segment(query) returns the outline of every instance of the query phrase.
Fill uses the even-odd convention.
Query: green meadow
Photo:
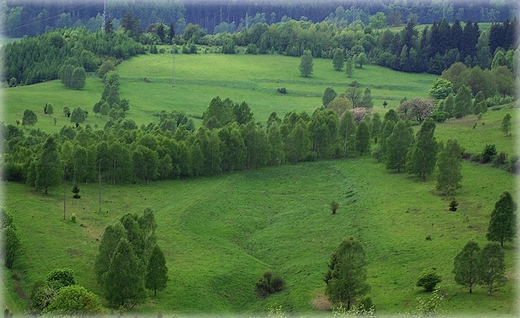
[[[459,209],[455,212],[448,211],[449,198],[435,195],[435,177],[422,181],[405,173],[391,173],[373,158],[365,156],[360,158],[287,165],[215,176],[144,184],[102,185],[102,213],[98,213],[98,184],[81,184],[81,200],[72,199],[71,186],[67,185],[66,216],[64,221],[63,186],[54,187],[47,196],[19,183],[3,183],[2,203],[14,217],[23,244],[23,253],[12,270],[3,272],[5,303],[17,313],[23,313],[34,282],[44,278],[51,269],[68,267],[74,269],[78,282],[99,295],[104,293],[95,278],[93,263],[104,227],[127,213],[140,213],[149,206],[156,212],[158,242],[166,256],[170,279],[167,288],[130,313],[207,314],[231,314],[259,315],[274,306],[281,306],[285,312],[299,315],[329,313],[318,310],[324,305],[325,275],[330,255],[344,237],[353,236],[363,243],[368,259],[368,282],[371,287],[370,294],[379,315],[413,312],[421,299],[430,298],[415,283],[423,269],[435,267],[442,277],[439,288],[444,297],[440,308],[453,315],[516,316],[517,263],[516,244],[505,244],[508,282],[489,297],[483,287],[476,287],[472,294],[454,282],[452,271],[454,257],[471,238],[484,246],[490,212],[502,192],[516,192],[516,176],[490,165],[464,162],[462,188],[457,194]],[[355,79],[361,88],[370,87],[375,104],[374,112],[385,113],[382,102],[387,99],[388,108],[396,108],[403,97],[426,97],[435,75],[401,73],[371,65],[355,70],[352,79],[333,69],[331,60],[314,59],[314,72],[311,78],[301,78],[298,70],[299,58],[275,55],[159,54],[139,56],[124,62],[117,68],[121,78],[121,97],[129,99],[131,108],[127,116],[142,125],[158,120],[153,114],[162,110],[181,110],[192,116],[201,116],[214,96],[248,102],[257,121],[265,122],[271,112],[276,111],[280,117],[293,110],[312,112],[321,105],[321,97],[326,87],[333,87],[339,94]],[[27,107],[39,114],[36,129],[54,132],[71,123],[62,114],[63,105],[90,109],[100,98],[103,87],[100,79],[91,75],[84,90],[68,90],[58,81],[1,90],[4,96],[3,121],[14,124]],[[457,138],[467,152],[478,153],[489,143],[510,156],[516,155],[516,130],[510,139],[500,131],[501,120],[508,111],[517,123],[516,109],[510,105],[499,110],[489,111],[479,119],[474,115],[436,125],[437,140]],[[255,283],[267,269],[278,273],[287,282],[287,290],[260,300],[254,292]],[[85,123],[102,128],[106,119],[91,114]],[[43,105],[49,102],[54,105],[54,117],[43,114]],[[337,215],[331,215],[329,204],[333,199],[341,203]],[[77,224],[67,220],[72,213],[77,214]],[[285,96],[276,91],[281,87],[288,89]]]

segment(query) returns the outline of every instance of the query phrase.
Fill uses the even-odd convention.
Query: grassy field
[[[81,200],[67,199],[67,216],[74,212],[78,217],[77,224],[63,219],[63,189],[57,186],[46,196],[18,183],[3,183],[2,203],[13,214],[21,236],[24,252],[14,270],[1,274],[7,286],[3,301],[17,312],[22,313],[32,285],[54,268],[70,267],[75,270],[79,283],[101,295],[102,291],[95,282],[93,262],[104,227],[127,212],[140,213],[147,207],[154,208],[158,225],[158,240],[167,258],[170,280],[168,287],[135,311],[140,312],[229,314],[239,312],[253,315],[265,311],[270,306],[281,305],[286,312],[316,314],[315,304],[324,290],[323,278],[330,255],[342,238],[351,235],[363,242],[368,256],[368,282],[372,287],[370,295],[380,314],[412,312],[420,298],[429,297],[414,285],[424,268],[436,267],[444,279],[439,287],[446,296],[442,305],[446,311],[459,315],[515,316],[517,279],[515,245],[506,244],[509,282],[489,298],[480,286],[471,294],[454,283],[452,274],[453,258],[469,239],[474,239],[483,247],[490,213],[503,190],[515,192],[515,176],[495,168],[469,163],[463,165],[463,186],[456,198],[460,203],[458,212],[448,212],[448,199],[434,195],[435,181],[421,182],[406,174],[389,173],[371,157],[308,163],[240,172],[208,178],[103,187],[103,214],[97,214],[97,184],[81,185]],[[131,108],[128,117],[143,125],[156,120],[154,113],[163,110],[182,110],[188,114],[200,115],[214,96],[248,102],[258,121],[265,121],[273,110],[281,116],[293,110],[312,112],[320,105],[323,92],[328,85],[341,93],[352,80],[371,88],[376,112],[385,113],[381,103],[387,99],[390,108],[396,108],[403,97],[425,96],[436,76],[401,73],[370,65],[355,70],[352,79],[333,70],[331,60],[314,59],[314,76],[302,79],[298,71],[299,58],[271,55],[266,56],[197,54],[175,56],[176,87],[172,87],[172,55],[161,54],[136,57],[120,65],[121,97],[129,99]],[[13,124],[27,107],[38,113],[38,124],[33,128],[53,132],[70,123],[61,113],[62,106],[90,108],[99,100],[103,86],[98,78],[89,75],[85,89],[76,91],[66,89],[59,81],[1,90],[4,95],[3,121]],[[500,122],[507,111],[518,121],[516,108],[487,112],[479,121],[475,115],[437,125],[436,134],[438,141],[456,137],[468,152],[479,153],[488,142],[512,156],[517,153],[514,143],[517,132],[509,139],[500,132]],[[288,290],[264,299],[257,299],[253,285],[268,268],[278,273],[287,281]],[[54,105],[57,124],[42,112],[47,101]],[[86,123],[103,128],[105,120],[90,114]],[[341,204],[338,215],[331,215],[328,205],[333,199]],[[284,86],[290,94],[282,95],[275,90]]]
[[[424,268],[436,267],[444,279],[439,288],[447,295],[443,303],[444,309],[455,314],[512,314],[515,309],[515,255],[510,244],[506,245],[509,282],[489,298],[480,286],[471,294],[455,284],[451,273],[454,255],[472,238],[484,246],[488,219],[495,201],[504,190],[514,191],[514,175],[489,167],[466,163],[463,168],[464,178],[462,189],[457,197],[460,203],[458,212],[447,212],[448,200],[431,194],[435,186],[435,181],[421,182],[404,174],[395,174],[385,171],[384,166],[368,158],[321,162],[283,166],[214,177],[136,185],[103,186],[103,214],[97,214],[97,188],[95,184],[81,186],[81,200],[67,199],[67,214],[76,213],[78,224],[63,220],[63,197],[59,186],[46,196],[20,184],[4,184],[6,209],[13,214],[19,229],[25,252],[6,280],[29,293],[31,285],[54,268],[69,267],[75,270],[79,283],[102,295],[102,290],[94,283],[93,260],[105,225],[114,221],[127,212],[140,213],[147,207],[154,208],[158,225],[158,240],[166,255],[171,279],[167,288],[138,310],[143,312],[202,313],[261,312],[270,305],[281,304],[285,311],[302,314],[314,312],[311,303],[324,289],[323,277],[330,254],[344,237],[351,235],[363,242],[368,256],[368,283],[373,287],[370,294],[380,314],[412,311],[417,304],[417,298],[428,297],[414,283]],[[278,273],[287,281],[288,289],[282,293],[261,301],[254,295],[254,285],[263,272],[269,269]],[[331,215],[327,203],[336,199],[341,205],[337,215]],[[14,304],[23,309],[22,301]]]
[[[367,65],[360,69],[355,69],[353,77],[348,79],[343,72],[333,71],[331,60],[314,59],[314,75],[309,78],[301,77],[298,70],[299,58],[276,55],[227,55],[217,54],[175,55],[175,87],[172,87],[172,68],[173,62],[171,53],[139,56],[124,62],[118,68],[121,79],[121,97],[129,99],[130,107],[127,117],[134,120],[139,124],[147,124],[158,120],[153,114],[162,111],[181,110],[190,115],[201,116],[208,106],[212,98],[219,96],[223,99],[228,97],[236,102],[246,101],[251,108],[257,121],[265,122],[272,111],[276,111],[280,117],[293,110],[306,111],[310,114],[322,104],[322,96],[326,87],[333,87],[337,93],[343,92],[352,81],[358,81],[362,90],[370,86],[376,112],[384,112],[382,105],[384,100],[388,101],[388,108],[396,108],[403,97],[425,96],[436,76],[428,74],[413,74],[397,72],[377,66]],[[58,80],[36,85],[19,87],[3,90],[5,107],[1,115],[6,123],[14,123],[21,118],[25,109],[30,109],[36,112],[39,121],[36,127],[48,131],[57,131],[64,125],[69,123],[62,113],[63,106],[68,105],[71,109],[79,106],[90,111],[95,103],[101,98],[102,84],[97,77],[89,76],[85,88],[78,91],[67,89]],[[43,114],[44,103],[53,103],[57,123],[54,127],[53,117]],[[105,120],[94,117],[92,111],[87,119],[86,124],[102,126]],[[277,89],[285,86],[288,92],[287,96],[278,93]]]

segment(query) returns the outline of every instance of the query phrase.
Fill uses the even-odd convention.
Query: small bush
[[[460,204],[455,200],[457,199],[453,198],[452,199],[449,204],[449,210],[452,211],[456,211],[457,209],[458,204]]]
[[[285,87],[281,87],[283,88],[278,88],[277,91],[282,94],[287,94],[287,91]]]
[[[70,220],[72,223],[76,223],[77,222],[77,218],[75,214],[73,212],[71,216],[70,215]]]
[[[493,163],[494,166],[498,166],[505,165],[507,161],[507,155],[505,152],[501,152],[494,158]]]
[[[481,154],[481,163],[485,163],[484,164],[492,161],[494,157],[497,153],[496,148],[494,144],[490,145],[486,145],[484,149]]]
[[[336,214],[337,210],[339,207],[339,203],[337,201],[333,200],[330,204],[330,209],[331,207],[332,214]]]
[[[281,291],[285,288],[285,282],[279,275],[275,275],[270,271],[265,271],[263,275],[256,284],[256,293],[261,297],[265,297],[271,294]]]
[[[78,186],[76,185],[75,184],[71,191],[74,193],[73,198],[74,198],[78,199],[82,197],[79,194],[80,190]]]
[[[416,284],[416,286],[420,287],[424,287],[425,292],[432,292],[435,288],[436,285],[442,281],[441,276],[437,273],[435,269],[429,269],[425,271],[424,271],[419,278]]]
[[[448,112],[442,111],[434,111],[431,115],[432,119],[437,122],[441,123],[445,121],[448,118],[449,114]]]

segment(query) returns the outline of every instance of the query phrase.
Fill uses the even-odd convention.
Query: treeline
[[[146,1],[127,0],[123,1],[108,1],[107,6],[107,13],[117,27],[127,11],[139,17],[141,25],[146,26],[156,23],[172,23],[181,34],[188,23],[200,25],[207,33],[216,33],[224,29],[230,32],[240,31],[260,22],[271,24],[292,19],[319,22],[327,20],[340,25],[348,25],[358,20],[368,25],[370,17],[380,11],[389,17],[388,24],[398,26],[412,18],[423,24],[428,24],[445,19],[452,23],[455,19],[462,21],[491,22],[511,20],[518,14],[515,0],[497,1],[430,1],[418,0],[402,2],[386,0],[366,1],[310,0],[298,2],[276,1],[245,1],[223,0],[214,2],[173,0],[158,0]],[[104,3],[100,0],[92,2],[87,5],[73,0],[47,1],[3,0],[0,4],[0,20],[5,21],[6,34],[11,37],[34,36],[58,28],[85,27],[93,32],[102,28]]]
[[[87,72],[94,72],[105,60],[117,60],[127,59],[132,56],[145,53],[144,46],[123,33],[117,32],[106,32],[102,31],[92,32],[85,29],[61,29],[33,37],[25,37],[19,41],[6,44],[1,47],[1,53],[5,58],[4,72],[2,81],[8,81],[9,86],[27,85],[59,78],[60,72],[63,66],[70,65],[83,68]]]

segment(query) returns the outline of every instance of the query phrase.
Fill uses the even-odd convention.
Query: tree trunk
[[[489,283],[488,286],[488,296],[492,296],[492,283]]]

